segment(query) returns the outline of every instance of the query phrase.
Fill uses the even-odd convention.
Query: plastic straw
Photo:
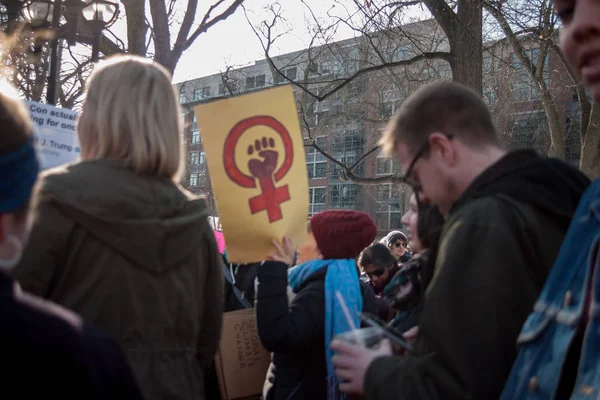
[[[336,296],[339,302],[346,319],[355,337],[356,343],[364,346],[364,342],[361,339],[357,331],[357,327],[354,322],[349,309],[342,295],[339,291],[336,291]]]

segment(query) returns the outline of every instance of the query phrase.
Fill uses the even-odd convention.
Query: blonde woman
[[[203,399],[202,368],[213,359],[219,339],[222,314],[221,262],[212,231],[208,223],[205,201],[194,198],[177,184],[182,159],[180,110],[168,72],[158,65],[141,57],[121,56],[109,60],[95,68],[89,80],[85,102],[78,124],[82,162],[50,171],[43,175],[34,199],[35,210],[31,235],[26,251],[14,274],[25,290],[50,299],[75,311],[117,339],[124,350],[146,399]]]
[[[56,305],[23,292],[9,274],[22,256],[23,245],[27,240],[30,197],[39,171],[39,166],[32,136],[32,126],[25,105],[14,88],[5,82],[0,80],[0,148],[0,328],[0,352],[5,369],[2,378],[2,389],[5,394],[13,393],[24,399],[59,398],[108,400],[119,398],[137,400],[142,398],[123,354],[113,339],[105,336],[74,313]]]

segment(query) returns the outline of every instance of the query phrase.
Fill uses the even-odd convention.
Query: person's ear
[[[429,137],[429,146],[431,155],[435,155],[447,165],[450,166],[454,166],[456,162],[457,158],[457,153],[452,139],[451,139],[446,135],[442,133],[438,132],[433,132]]]

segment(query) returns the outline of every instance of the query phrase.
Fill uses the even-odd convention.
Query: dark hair
[[[464,85],[451,82],[436,82],[422,87],[405,100],[397,113],[389,123],[383,136],[380,140],[384,153],[392,155],[400,142],[404,143],[412,152],[416,152],[424,144],[431,133],[440,132],[459,138],[464,142],[475,146],[485,144],[491,144],[502,147],[502,142],[495,128],[490,111],[479,94]]]
[[[422,280],[425,288],[433,277],[435,265],[441,239],[441,235],[445,221],[437,206],[419,202],[418,205],[418,231],[417,233],[423,249],[428,249],[428,255],[426,263],[423,269],[423,275]]]
[[[391,268],[397,265],[397,261],[386,245],[378,243],[370,246],[361,253],[358,264],[363,268],[367,265],[373,265],[387,269]]]
[[[418,204],[418,217],[417,221],[418,227],[418,236],[421,243],[422,247],[427,249],[436,248],[439,244],[442,230],[445,221],[437,206],[420,202]]]

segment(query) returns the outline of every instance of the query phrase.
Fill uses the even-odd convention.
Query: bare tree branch
[[[193,42],[203,33],[219,22],[224,20],[235,13],[239,6],[241,6],[244,0],[235,0],[227,9],[217,16],[209,20],[210,14],[213,10],[212,6],[203,19],[203,23],[196,29],[188,39],[184,47],[184,50],[190,47]]]

